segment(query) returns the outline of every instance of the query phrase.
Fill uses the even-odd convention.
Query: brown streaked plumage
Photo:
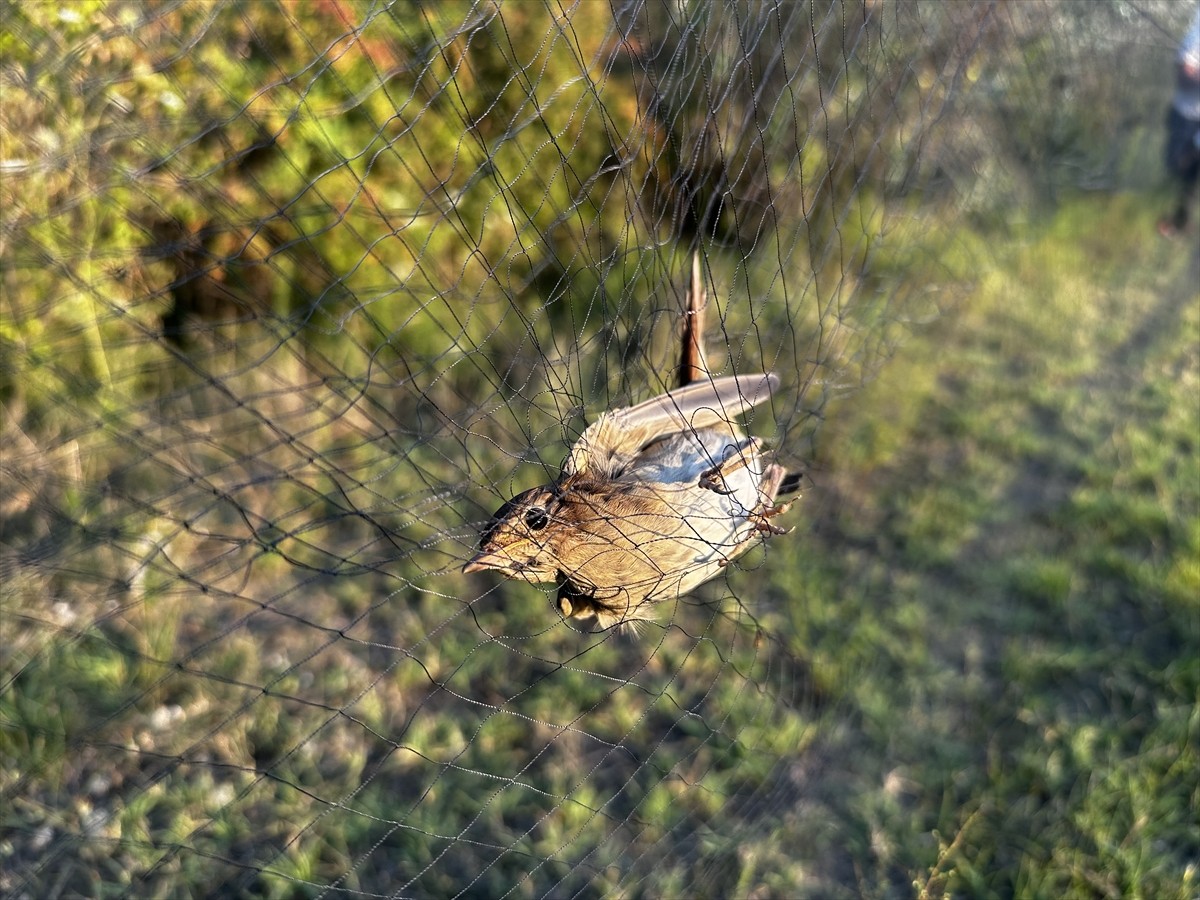
[[[708,373],[698,329],[699,315],[686,322],[679,377],[694,379],[686,385],[634,406],[604,413],[575,441],[557,482],[528,490],[502,505],[481,537],[479,551],[464,567],[465,573],[490,569],[535,583],[559,582],[558,608],[566,618],[593,619],[600,628],[651,617],[651,605],[681,596],[711,578],[748,549],[756,536],[784,533],[769,521],[789,508],[774,502],[788,473],[764,459],[762,441],[746,436],[734,420],[769,398],[779,379],[769,374],[712,378]],[[693,313],[704,308],[698,265],[694,266],[688,306]]]

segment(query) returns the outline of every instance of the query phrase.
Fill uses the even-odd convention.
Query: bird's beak
[[[462,572],[468,574],[489,569],[497,569],[501,571],[509,571],[512,567],[512,559],[498,553],[481,551],[464,565]]]

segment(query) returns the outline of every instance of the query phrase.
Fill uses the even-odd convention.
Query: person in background
[[[1168,170],[1179,182],[1178,202],[1173,212],[1159,221],[1158,228],[1164,237],[1174,237],[1187,231],[1189,208],[1200,176],[1200,8],[1198,8],[1177,55],[1177,69],[1176,88],[1167,120],[1166,162]]]

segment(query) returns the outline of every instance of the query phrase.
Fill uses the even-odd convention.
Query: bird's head
[[[560,565],[553,551],[553,536],[564,524],[556,519],[560,502],[558,494],[550,487],[538,487],[523,492],[501,506],[482,535],[476,555],[465,565],[463,571],[469,573],[492,569],[510,577],[537,583],[555,582]]]

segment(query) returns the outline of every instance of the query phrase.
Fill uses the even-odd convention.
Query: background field
[[[0,229],[0,892],[7,896],[1195,897],[1200,881],[1200,257],[1195,240],[1163,241],[1154,224],[1172,201],[1160,158],[1175,48],[1195,7],[1177,3],[378,4],[312,3],[4,5]],[[512,493],[554,476],[570,442],[599,411],[670,387],[686,268],[698,249],[710,289],[710,360],[718,373],[776,371],[783,387],[748,423],[807,484],[787,523],[796,526],[634,633],[581,633],[554,612],[552,589],[459,574],[492,510]]]

